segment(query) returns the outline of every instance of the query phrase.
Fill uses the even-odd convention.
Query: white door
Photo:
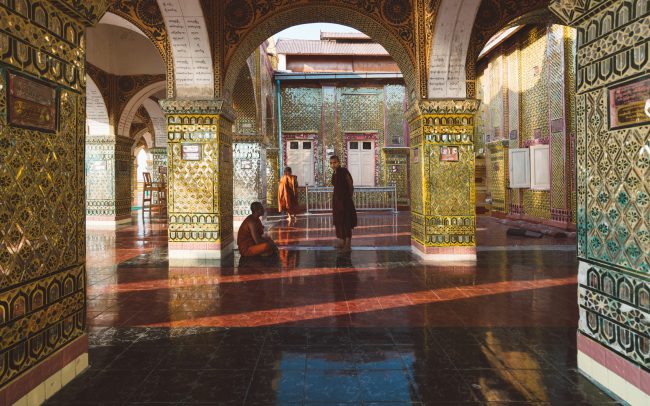
[[[372,141],[348,141],[348,169],[352,175],[353,181],[356,186],[375,186],[375,167],[374,162],[375,150],[375,143]]]
[[[314,185],[314,174],[313,170],[314,166],[313,143],[309,141],[296,140],[298,141],[288,141],[287,158],[286,166],[292,167],[292,174],[297,176],[298,185]]]

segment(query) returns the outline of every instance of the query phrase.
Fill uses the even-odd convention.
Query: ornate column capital
[[[235,118],[235,114],[231,105],[224,99],[207,99],[203,100],[187,99],[166,99],[158,101],[165,114],[190,114],[213,115],[219,115],[228,119],[229,121],[234,122]]]
[[[425,100],[419,101],[409,108],[407,115],[408,120],[411,121],[419,116],[426,115],[459,115],[461,114],[472,115],[477,112],[480,105],[480,100],[474,99],[437,99],[433,100]]]
[[[561,19],[566,24],[572,26],[578,26],[589,16],[609,6],[614,0],[597,1],[591,0],[552,0],[548,8]]]

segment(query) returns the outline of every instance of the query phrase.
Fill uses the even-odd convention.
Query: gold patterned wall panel
[[[282,132],[298,132],[307,133],[311,132],[320,133],[321,127],[322,91],[321,87],[295,87],[283,86],[281,90],[281,109],[283,114],[282,121]]]
[[[84,150],[85,108],[83,61],[85,55],[82,20],[92,19],[96,13],[102,13],[100,2],[89,2],[78,7],[79,14],[65,6],[63,11],[52,2],[34,0],[27,9],[21,2],[0,2],[0,128],[0,260],[0,388],[4,386],[82,335],[85,327],[85,287]],[[59,117],[53,131],[22,128],[8,121],[7,78],[10,71],[21,74],[28,80],[39,80],[57,90],[58,98],[53,102]],[[59,2],[60,7],[71,2]]]
[[[217,213],[217,198],[215,193],[218,183],[216,176],[217,172],[218,146],[216,141],[199,142],[202,157],[201,161],[186,161],[182,159],[182,149],[183,143],[172,143],[171,148],[171,153],[169,157],[170,182],[169,207],[171,213]],[[173,178],[173,185],[170,183]]]
[[[386,125],[386,145],[393,146],[406,146],[406,133],[405,129],[407,124],[405,119],[406,107],[406,88],[402,85],[386,85],[384,89],[386,109],[386,115],[385,119]]]
[[[527,113],[522,114],[521,137],[523,142],[547,137],[549,133],[548,102],[548,77],[549,67],[545,65],[547,47],[546,26],[535,26],[523,40],[521,51],[521,70],[522,74],[521,87],[521,110]]]
[[[85,45],[83,34],[83,26],[67,15],[45,2],[35,2],[34,7],[25,11],[26,15],[21,14],[8,7],[0,6],[0,52],[3,62],[29,74],[78,91],[82,90],[85,84],[84,59],[85,52],[79,52]],[[29,22],[32,15],[41,14],[41,9],[47,17],[39,24]]]
[[[546,144],[550,145],[551,173],[551,191],[532,191],[528,189],[519,189],[509,193],[507,187],[507,155],[501,155],[497,163],[494,153],[487,166],[488,178],[496,190],[491,190],[495,210],[509,214],[520,214],[568,223],[572,221],[573,215],[569,201],[573,188],[569,171],[571,163],[569,106],[573,103],[574,95],[566,90],[574,87],[573,76],[562,74],[572,61],[574,54],[573,49],[565,50],[566,37],[576,31],[560,25],[536,25],[522,30],[510,38],[486,60],[482,62],[478,82],[484,90],[480,93],[489,113],[481,115],[488,122],[483,125],[486,136],[493,142],[504,142],[511,148],[527,147],[537,144]],[[506,199],[505,203],[500,202],[502,197]]]
[[[315,87],[311,84],[282,86],[282,129],[285,140],[297,138],[314,140],[315,172],[315,183],[320,184],[329,184],[331,172],[327,164],[326,154],[330,151],[338,155],[345,166],[347,162],[347,141],[353,137],[367,137],[376,141],[375,150],[376,156],[375,163],[376,183],[383,186],[387,181],[387,154],[381,151],[386,145],[387,131],[391,133],[390,138],[395,140],[397,147],[406,145],[406,132],[404,116],[405,88],[400,84],[387,84],[379,83],[373,86],[367,84],[355,86],[352,80],[335,85],[323,84]],[[409,196],[403,196],[402,200],[407,200]],[[408,176],[407,170],[402,176]],[[403,193],[409,194],[406,189]]]
[[[384,177],[387,185],[395,184],[397,193],[397,202],[399,206],[409,206],[410,202],[409,169],[409,162],[410,156],[409,149],[405,147],[403,148],[384,148],[384,160],[385,164],[384,169],[385,173]]]
[[[489,178],[488,179],[488,190],[492,198],[491,210],[503,213],[509,213],[508,166],[508,149],[501,141],[488,144],[487,162]]]

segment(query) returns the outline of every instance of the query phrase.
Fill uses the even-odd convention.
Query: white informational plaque
[[[529,148],[516,148],[508,150],[509,156],[509,188],[530,188],[530,173],[529,152]]]
[[[530,147],[530,168],[531,173],[530,182],[530,186],[531,190],[550,190],[550,168],[549,149],[549,145],[535,145]]]

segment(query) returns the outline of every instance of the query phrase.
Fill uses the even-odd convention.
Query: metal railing
[[[384,187],[373,187],[359,186],[354,188],[353,200],[357,211],[383,211],[390,210],[397,213],[397,193],[395,184]],[[316,212],[332,211],[332,201],[333,187],[310,186],[306,186],[305,199],[307,213]]]

